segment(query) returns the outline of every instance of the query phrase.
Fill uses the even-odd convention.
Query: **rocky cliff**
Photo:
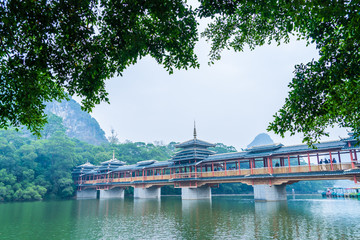
[[[47,106],[45,111],[52,113],[62,118],[64,127],[66,128],[66,132],[67,136],[81,140],[91,144],[99,145],[99,144],[107,142],[105,135],[105,133],[101,128],[98,122],[88,113],[81,110],[81,106],[75,100],[71,99],[69,101],[55,102],[51,102],[46,104]]]

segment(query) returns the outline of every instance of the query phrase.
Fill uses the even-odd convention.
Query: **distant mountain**
[[[267,145],[268,144],[273,144],[274,142],[269,135],[265,133],[260,133],[262,134],[258,134],[255,138],[247,147],[248,148],[255,146]]]
[[[99,124],[90,114],[86,112],[81,110],[81,106],[75,100],[71,99],[69,101],[55,102],[48,102],[46,107],[45,112],[54,114],[62,118],[64,127],[66,128],[66,134],[68,137],[75,138],[88,143],[98,145],[102,143],[108,142],[104,132],[101,128]]]

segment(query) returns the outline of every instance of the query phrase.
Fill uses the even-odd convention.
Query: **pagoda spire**
[[[194,120],[194,138],[195,140],[197,135],[196,130],[196,122]]]

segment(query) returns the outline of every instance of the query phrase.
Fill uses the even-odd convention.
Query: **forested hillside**
[[[69,138],[66,134],[66,129],[62,124],[62,118],[51,114],[49,118],[49,123],[42,132],[44,138],[38,139],[32,136],[13,130],[0,130],[0,201],[15,201],[38,200],[46,198],[69,198],[74,196],[74,187],[71,174],[73,168],[88,161],[96,165],[104,161],[111,159],[114,150],[116,158],[129,164],[133,164],[139,161],[153,159],[161,161],[169,159],[176,150],[174,146],[176,143],[172,142],[167,145],[155,144],[139,142],[134,142],[119,143],[115,141],[108,142],[100,145],[92,145],[74,138]],[[229,194],[252,193],[252,187],[244,184],[235,183],[233,184],[220,184],[219,188],[212,189],[214,194]],[[297,192],[313,192],[324,186],[328,186],[332,184],[323,180],[318,182],[301,182],[289,186],[289,190],[294,187]],[[234,147],[218,143],[212,150],[218,153],[223,153],[237,151]],[[168,187],[164,187],[161,194],[179,194],[181,190]],[[131,188],[125,192],[131,193]]]
[[[39,140],[31,138],[25,137],[20,133],[12,130],[0,130],[0,201],[35,200],[39,200],[43,198],[55,198],[53,197],[66,198],[71,197],[74,193],[73,182],[71,178],[71,172],[74,167],[89,161],[94,164],[111,159],[113,150],[117,158],[130,164],[143,160],[151,159],[164,160],[168,159],[172,153],[171,146],[156,146],[153,144],[147,144],[139,142],[135,143],[130,142],[121,144],[104,144],[100,146],[91,145],[76,139],[67,137],[63,131],[58,131],[49,138]]]
[[[170,159],[175,150],[175,142],[165,145],[138,142],[114,143],[104,143],[100,145],[92,145],[74,138],[69,138],[66,134],[66,129],[62,123],[62,119],[56,115],[50,114],[48,123],[42,132],[43,138],[39,139],[20,131],[11,130],[0,130],[0,201],[11,201],[40,200],[46,198],[68,198],[74,196],[74,188],[71,176],[71,172],[74,167],[82,164],[88,161],[96,165],[111,158],[114,150],[116,158],[129,164],[133,164],[139,161],[153,159],[161,161]],[[212,150],[220,153],[237,150],[233,147],[222,144],[218,144]],[[174,192],[170,188],[167,193]]]

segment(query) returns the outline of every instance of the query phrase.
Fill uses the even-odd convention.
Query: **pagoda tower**
[[[211,155],[215,154],[215,152],[208,149],[210,147],[215,147],[215,144],[210,143],[202,140],[197,139],[196,128],[195,123],[194,126],[194,138],[192,139],[176,145],[174,146],[177,148],[183,149],[178,152],[172,157],[171,161],[173,161],[175,165],[189,164],[197,162],[207,158],[210,154]]]

